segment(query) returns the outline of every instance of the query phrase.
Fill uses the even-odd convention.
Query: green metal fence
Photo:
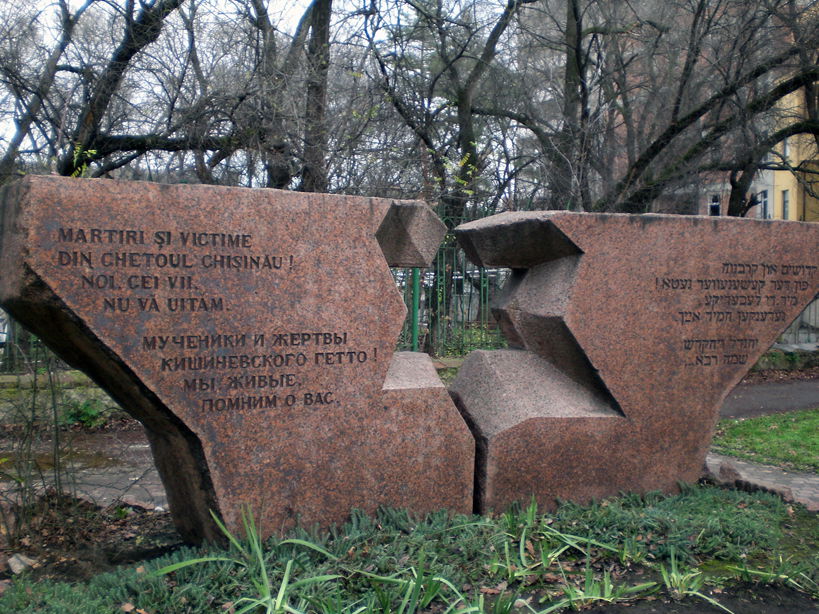
[[[452,236],[448,236],[439,250],[432,267],[428,269],[393,269],[396,283],[403,294],[408,310],[408,316],[399,343],[399,349],[406,350],[424,351],[435,356],[461,356],[474,349],[490,349],[505,347],[505,342],[491,312],[491,305],[508,275],[507,269],[477,267],[469,261]]]

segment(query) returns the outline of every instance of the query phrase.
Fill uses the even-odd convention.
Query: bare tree
[[[332,11],[332,0],[316,0],[312,7],[309,45],[307,51],[307,81],[305,110],[304,153],[304,165],[301,179],[300,190],[310,192],[327,192],[328,181],[325,158],[327,153],[328,139],[326,120],[327,83],[330,59],[330,22]]]
[[[445,222],[453,227],[462,221],[469,202],[473,201],[485,166],[486,152],[481,150],[489,143],[480,138],[475,102],[486,86],[487,76],[499,52],[499,45],[522,7],[534,0],[508,0],[499,13],[474,5],[464,7],[458,13],[459,5],[446,6],[441,2],[411,2],[412,13],[405,15],[394,5],[375,6],[368,20],[366,32],[376,70],[372,76],[378,83],[409,130],[414,134],[428,159],[431,174],[426,183],[435,185]],[[408,28],[402,21],[407,18],[412,22]]]
[[[707,174],[725,173],[732,186],[730,213],[741,214],[753,204],[748,189],[760,168],[788,168],[788,161],[769,155],[785,137],[817,139],[817,13],[812,2],[797,0],[432,0],[374,0],[359,9],[333,12],[332,0],[313,0],[287,34],[266,0],[158,0],[118,4],[89,0],[72,14],[64,0],[24,21],[10,14],[5,36],[0,29],[0,74],[12,129],[8,130],[0,170],[5,178],[21,163],[56,168],[58,172],[288,188],[425,197],[437,202],[448,225],[501,208],[569,208],[583,210],[644,212],[661,200],[690,201]],[[784,99],[803,96],[799,114],[786,110]],[[808,186],[813,171],[804,165],[794,169]]]
[[[95,0],[87,0],[74,13],[70,11],[66,0],[58,0],[59,16],[59,32],[56,43],[44,63],[35,83],[28,82],[20,71],[22,58],[4,58],[1,68],[4,80],[17,97],[17,105],[20,109],[19,115],[15,119],[15,130],[8,143],[0,163],[0,184],[5,183],[13,173],[20,147],[29,134],[32,126],[39,116],[45,100],[50,95],[59,67],[59,61],[72,39],[76,25],[86,11]],[[9,14],[4,21],[6,28],[10,29],[24,24],[24,15],[17,14],[15,18]],[[34,34],[27,26],[22,30],[30,34]]]
[[[151,2],[141,2],[138,12],[134,0],[127,0],[123,12],[123,25],[121,38],[100,75],[96,78],[89,98],[80,113],[74,129],[70,134],[70,145],[58,164],[58,173],[65,175],[75,174],[91,152],[95,150],[101,135],[102,122],[133,58],[147,46],[158,39],[165,18],[179,7],[183,0],[155,0]]]

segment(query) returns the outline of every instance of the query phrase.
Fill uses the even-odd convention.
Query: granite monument
[[[344,521],[353,507],[373,512],[377,506],[405,507],[421,512],[444,508],[468,512],[472,507],[474,441],[426,354],[393,352],[406,312],[388,265],[427,266],[446,229],[425,203],[267,190],[29,176],[2,189],[0,302],[10,314],[49,344],[62,358],[88,374],[144,425],[177,527],[183,536],[193,542],[220,537],[209,512],[220,515],[230,529],[240,530],[242,506],[250,507],[263,534],[281,533],[297,523],[307,526]]]

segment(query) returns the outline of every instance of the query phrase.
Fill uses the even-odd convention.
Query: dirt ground
[[[121,565],[128,565],[160,556],[182,546],[182,542],[172,523],[169,513],[132,507],[114,506],[102,509],[88,502],[68,498],[58,501],[52,491],[44,496],[30,523],[31,529],[21,536],[19,547],[0,549],[0,593],[12,576],[9,560],[16,553],[22,553],[35,563],[30,569],[35,578],[48,578],[67,582],[83,581]]]
[[[743,384],[750,384],[767,383],[791,380],[819,380],[819,366],[806,369],[798,370],[785,370],[777,369],[754,371],[749,372],[741,382]]]
[[[746,585],[723,590],[716,594],[709,595],[735,614],[819,614],[819,604],[805,595],[782,587]],[[693,597],[679,602],[672,602],[660,600],[644,600],[629,604],[622,604],[593,608],[585,611],[589,614],[725,614],[725,610],[720,609],[699,598]]]

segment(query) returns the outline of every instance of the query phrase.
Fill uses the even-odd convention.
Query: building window
[[[768,198],[768,194],[767,190],[763,190],[758,193],[758,198],[760,206],[761,216],[764,219],[771,219],[771,213]]]
[[[789,190],[782,190],[782,219],[786,220],[789,219]]]
[[[716,216],[720,215],[721,211],[721,199],[720,194],[711,194],[710,198],[709,209],[709,215]]]
[[[783,141],[782,149],[783,157],[786,162],[789,160],[790,153],[789,148],[789,140],[787,136]]]

